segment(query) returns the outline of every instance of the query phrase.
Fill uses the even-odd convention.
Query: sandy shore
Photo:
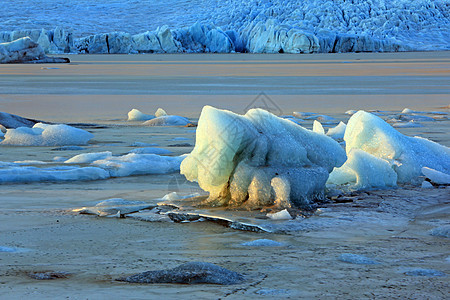
[[[171,191],[170,183],[179,177],[174,175],[117,178],[101,181],[53,184],[45,183],[0,185],[0,246],[22,248],[23,252],[0,252],[0,299],[103,299],[107,298],[144,299],[262,299],[285,298],[352,299],[371,298],[405,299],[445,299],[449,292],[450,258],[448,238],[430,235],[430,230],[449,225],[449,188],[425,190],[411,187],[357,194],[349,203],[328,203],[312,218],[271,224],[278,233],[256,233],[233,230],[208,222],[180,224],[165,222],[145,222],[132,219],[102,218],[71,213],[70,209],[90,205],[97,201],[114,197],[152,202]],[[125,126],[126,112],[135,107],[150,114],[161,106],[171,113],[197,118],[202,105],[209,104],[243,113],[261,92],[265,93],[280,114],[302,111],[322,112],[343,119],[346,109],[400,110],[404,108],[433,111],[449,104],[450,52],[420,53],[308,55],[171,55],[69,56],[73,63],[66,65],[0,65],[0,111],[51,121],[103,123],[110,127],[94,129],[95,141],[85,151],[112,151],[114,155],[126,153],[134,141],[154,142],[178,155],[190,151],[191,147],[170,147],[174,137],[184,137],[192,145],[194,133],[191,128],[145,128],[138,126]],[[245,283],[231,286],[158,284],[154,285],[124,284],[113,280],[119,277],[149,270],[171,268],[189,261],[206,261],[245,274]],[[76,152],[58,152],[49,147],[3,147],[0,154],[0,161],[33,159],[50,160],[57,155],[73,156]],[[421,128],[401,129],[404,134],[423,136],[450,146],[449,121],[438,121]],[[380,263],[372,265],[361,265],[342,262],[337,258],[344,253],[363,255]],[[69,278],[44,281],[31,279],[29,273],[44,271],[66,272]],[[283,243],[278,247],[248,247],[241,243],[264,238]],[[415,269],[433,269],[447,276],[409,276],[404,273]],[[197,186],[180,186],[181,192],[191,193]]]

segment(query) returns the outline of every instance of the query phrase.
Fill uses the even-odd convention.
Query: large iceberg
[[[4,43],[0,43],[0,64],[7,63],[67,63],[71,61],[67,58],[51,57],[46,56],[44,51],[42,47],[37,43],[32,40],[28,37],[24,37],[13,41]]]
[[[275,205],[280,208],[292,206],[308,207],[311,202],[322,196],[328,175],[334,168],[342,165],[346,159],[345,151],[332,139],[322,134],[315,133],[287,120],[282,119],[262,109],[251,109],[244,115],[239,115],[229,111],[217,109],[206,105],[202,111],[197,128],[195,147],[182,163],[180,169],[189,181],[198,181],[201,188],[210,194],[205,203],[212,206],[242,206],[252,210],[263,206]]]
[[[90,132],[64,124],[54,125],[40,123],[36,123],[32,128],[26,127],[19,127],[15,129],[8,129],[0,145],[32,146],[53,146],[76,145],[85,145],[94,136]]]
[[[420,176],[423,167],[427,167],[450,175],[450,149],[447,147],[421,137],[409,137],[402,134],[396,130],[390,125],[380,118],[364,111],[359,111],[350,118],[348,122],[344,137],[346,144],[346,151],[348,155],[355,149],[359,149],[372,155],[388,162],[397,174],[398,178],[397,183],[408,183],[417,184],[421,182]]]

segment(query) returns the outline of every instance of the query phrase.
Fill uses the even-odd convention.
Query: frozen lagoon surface
[[[69,296],[74,298],[103,297],[113,294],[124,297],[145,298],[151,293],[175,298],[182,291],[187,297],[210,298],[232,293],[231,298],[260,297],[259,290],[284,290],[280,297],[418,297],[439,299],[448,290],[448,238],[430,235],[430,230],[448,225],[449,207],[445,200],[449,189],[402,189],[360,193],[320,209],[316,215],[303,221],[291,220],[275,222],[278,233],[256,233],[232,230],[212,223],[196,222],[181,224],[166,222],[147,223],[133,219],[100,218],[67,213],[70,209],[94,205],[100,201],[115,198],[152,203],[169,192],[176,191],[184,195],[199,192],[197,185],[185,181],[180,175],[165,174],[122,177],[95,181],[63,183],[0,184],[0,247],[31,249],[27,252],[0,252],[0,263],[5,271],[0,291],[7,298],[23,295],[33,298]],[[0,110],[35,119],[67,123],[88,123],[96,125],[82,127],[95,135],[87,146],[60,151],[55,147],[0,147],[0,161],[9,162],[30,160],[52,162],[55,157],[70,158],[77,154],[110,151],[114,155],[124,155],[136,147],[131,145],[139,142],[170,150],[170,157],[191,152],[194,144],[195,128],[173,127],[143,127],[140,122],[126,122],[127,112],[134,107],[151,114],[160,106],[171,114],[188,117],[195,122],[203,105],[207,104],[241,113],[265,100],[276,114],[289,115],[294,111],[320,113],[347,122],[346,110],[377,109],[385,115],[408,108],[418,111],[448,112],[449,77],[450,61],[448,52],[430,53],[313,55],[245,55],[71,56],[72,64],[58,65],[56,69],[45,69],[45,65],[0,65]],[[188,261],[207,261],[246,275],[247,281],[234,287],[202,286],[129,286],[110,281],[111,279],[155,269],[171,268]],[[421,122],[422,128],[397,128],[401,133],[411,136],[418,135],[450,147],[449,120]],[[72,273],[70,278],[41,283],[26,276],[28,272],[49,270]],[[345,264],[337,260],[344,253],[366,256],[381,263],[376,265]],[[445,273],[447,277],[406,276],[403,268],[436,270]],[[278,247],[246,247],[241,244],[259,239],[270,239],[283,245]],[[311,130],[313,120],[309,120],[303,125]],[[326,131],[337,124],[324,125]]]

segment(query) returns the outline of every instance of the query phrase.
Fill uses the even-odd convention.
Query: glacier
[[[299,53],[422,51],[450,49],[450,17],[447,0],[400,0],[392,1],[370,0],[366,1],[360,0],[347,1],[315,0],[304,1],[298,0],[226,0],[218,2],[211,0],[189,2],[170,0],[165,4],[148,1],[121,1],[120,5],[104,0],[93,2],[85,0],[73,1],[54,0],[50,2],[34,0],[24,3],[6,0],[3,10],[8,13],[0,15],[0,42],[10,42],[22,37],[28,36],[48,53],[154,53],[209,52],[223,53],[238,52],[265,53]],[[39,11],[30,10],[34,6],[40,6]]]
[[[244,115],[239,115],[229,111],[217,109],[206,105],[201,112],[196,133],[195,149],[181,162],[180,171],[189,181],[197,181],[200,187],[209,193],[209,198],[203,203],[212,206],[220,206],[243,207],[249,209],[255,209],[266,206],[275,206],[279,208],[298,207],[309,207],[314,200],[322,198],[328,174],[336,167],[342,166],[346,159],[345,152],[338,143],[331,138],[306,129],[290,121],[278,117],[262,109],[251,109]]]

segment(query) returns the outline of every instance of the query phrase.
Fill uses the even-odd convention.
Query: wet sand
[[[108,297],[136,299],[240,299],[307,298],[336,299],[378,298],[401,299],[410,298],[445,299],[449,292],[450,258],[448,238],[429,235],[430,229],[449,224],[449,189],[424,190],[416,188],[369,192],[348,203],[330,203],[321,209],[322,213],[302,222],[292,221],[276,225],[288,229],[282,233],[257,233],[236,231],[206,222],[180,224],[76,215],[68,211],[73,208],[91,205],[97,201],[117,197],[151,202],[172,190],[171,182],[179,180],[181,175],[154,175],[110,179],[102,181],[52,184],[45,183],[0,185],[0,246],[26,248],[30,251],[19,253],[0,252],[0,299],[57,299],[103,299]],[[202,106],[207,104],[242,112],[248,107],[261,92],[266,93],[280,114],[302,111],[322,112],[343,119],[346,109],[400,110],[404,108],[432,111],[449,104],[450,56],[448,52],[422,53],[312,55],[170,55],[70,56],[73,63],[68,65],[0,65],[0,110],[49,121],[102,123],[110,127],[94,129],[95,141],[84,152],[112,151],[114,155],[126,153],[134,141],[155,142],[177,155],[191,151],[191,147],[169,147],[175,137],[185,137],[192,145],[194,133],[191,128],[148,128],[125,124],[126,112],[135,107],[152,114],[159,106],[171,113],[197,118]],[[149,270],[170,268],[189,261],[207,261],[244,274],[247,280],[242,284],[231,286],[203,285],[137,285],[114,282],[115,278]],[[50,147],[2,147],[0,161],[32,159],[51,160],[55,155],[70,156],[78,153],[55,151]],[[404,134],[423,136],[450,146],[449,121],[428,123],[424,128],[401,129]],[[381,262],[376,265],[348,264],[337,259],[343,253],[361,254]],[[38,271],[57,271],[70,273],[67,279],[40,281],[31,278],[26,274]],[[433,269],[446,273],[447,277],[408,276],[404,274],[408,269]],[[270,239],[283,243],[281,247],[245,247],[242,243],[262,238]],[[176,186],[184,193],[195,191],[196,185]]]

